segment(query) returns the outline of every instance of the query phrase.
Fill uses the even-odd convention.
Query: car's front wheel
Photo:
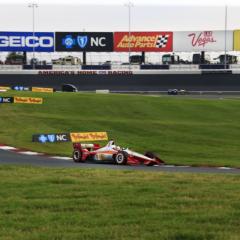
[[[81,151],[77,149],[76,148],[73,152],[73,158],[74,162],[82,162],[82,151]]]
[[[161,159],[159,159],[161,158],[154,153],[149,151],[145,153],[145,156],[151,158],[151,159],[155,159],[157,161],[161,164],[165,162]],[[153,165],[155,164],[154,162]]]
[[[128,156],[127,152],[123,151],[120,151],[116,154],[115,159],[116,164],[121,165],[125,165],[127,164]]]

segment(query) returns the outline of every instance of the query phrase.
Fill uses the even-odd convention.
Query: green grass
[[[13,95],[44,97],[44,105],[0,104],[0,142],[33,150],[70,156],[72,151],[71,144],[39,144],[31,142],[32,134],[37,133],[96,131],[107,131],[110,137],[115,139],[120,146],[129,147],[137,151],[143,152],[150,150],[159,154],[168,164],[182,164],[220,166],[231,166],[240,167],[240,126],[239,122],[240,116],[240,101],[236,99],[215,99],[215,100],[180,98],[121,95],[108,95],[60,93],[51,94],[10,92],[1,94],[2,96]]]
[[[240,192],[240,182],[239,176],[230,175],[182,174],[133,171],[92,170],[74,169],[53,169],[28,167],[0,166],[0,239],[7,240],[42,240],[49,239],[54,240],[109,239],[114,240],[121,239],[148,240],[156,239],[171,240],[238,240],[240,235],[240,204],[239,200]]]

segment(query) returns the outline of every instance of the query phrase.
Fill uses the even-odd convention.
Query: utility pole
[[[130,39],[131,35],[131,8],[134,6],[132,2],[130,1],[126,4],[125,5],[128,9],[128,51],[129,65],[129,69],[131,69],[131,64],[130,60],[131,52],[131,43]]]
[[[38,4],[34,3],[31,3],[27,6],[30,8],[32,8],[32,29],[33,39],[35,39],[35,8],[38,8]],[[35,69],[35,40],[33,40],[33,69]]]
[[[224,68],[227,69],[227,24],[228,12],[228,8],[226,4],[225,9],[225,50],[224,48],[225,53],[224,64]]]

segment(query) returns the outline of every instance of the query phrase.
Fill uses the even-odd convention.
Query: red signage
[[[121,52],[128,52],[129,50],[133,52],[172,52],[173,46],[173,33],[171,32],[129,32],[116,32],[114,34],[114,51]]]

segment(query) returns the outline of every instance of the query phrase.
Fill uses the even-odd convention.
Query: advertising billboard
[[[43,104],[43,98],[39,98],[27,97],[14,97],[14,103],[18,103],[31,104]]]
[[[172,52],[173,34],[172,32],[129,32],[116,32],[114,34],[114,51],[119,52],[128,52],[130,47],[130,51],[135,52]]]
[[[80,133],[70,133],[71,141],[74,143],[88,141],[95,141],[108,140],[108,137],[107,132],[82,132]]]
[[[67,142],[71,141],[74,143],[82,142],[87,141],[95,141],[108,140],[108,137],[107,132],[80,132],[76,133],[61,133],[41,134],[34,134],[32,137],[32,141],[35,142],[45,143],[48,142],[54,143],[57,142]]]
[[[234,51],[240,51],[240,30],[235,30],[234,33]]]
[[[0,32],[0,51],[27,52],[54,52],[54,33],[50,32],[34,32],[36,33],[30,32]]]
[[[34,134],[32,137],[32,141],[35,142],[45,143],[50,142],[50,143],[61,142],[67,142],[71,141],[70,138],[70,134],[68,133],[53,133],[49,134]]]
[[[225,49],[225,31],[183,31],[179,32],[174,32],[173,43],[173,51],[176,52],[189,52],[210,51],[224,51]],[[233,31],[227,31],[226,36],[226,50],[228,51],[232,51],[233,49]]]
[[[113,33],[109,32],[56,32],[55,37],[55,41],[56,51],[63,52],[80,52],[84,51],[89,52],[112,52],[113,50]]]
[[[13,103],[14,99],[13,97],[0,97],[0,104],[3,103]]]
[[[49,93],[53,93],[54,91],[54,89],[52,88],[44,88],[36,87],[32,87],[32,92],[40,92]]]

